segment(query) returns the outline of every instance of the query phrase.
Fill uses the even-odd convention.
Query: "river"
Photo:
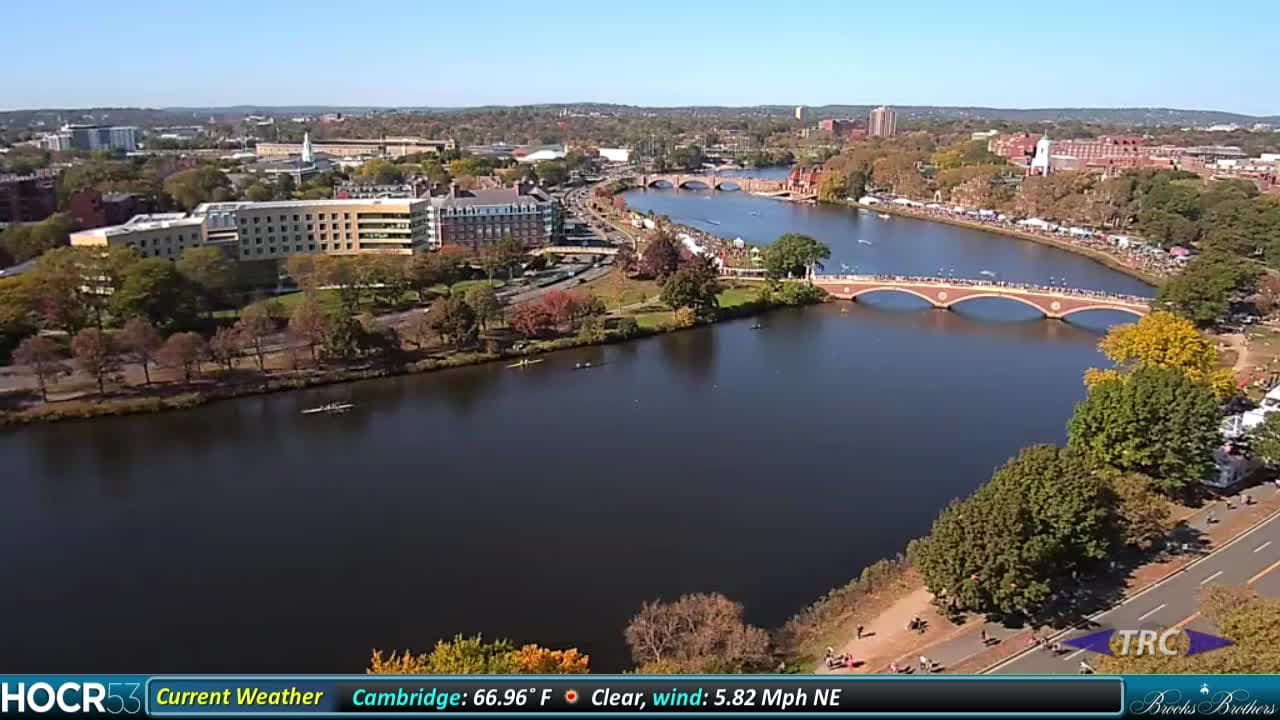
[[[0,672],[361,672],[371,647],[429,649],[437,638],[473,632],[589,652],[597,672],[628,667],[622,629],[643,600],[716,590],[744,603],[750,620],[769,627],[923,533],[948,499],[969,493],[1023,445],[1061,441],[1086,368],[1103,362],[1094,344],[1113,316],[1085,316],[1088,326],[1039,320],[1020,304],[978,300],[958,313],[925,309],[909,298],[887,296],[844,307],[835,304],[771,313],[756,332],[748,319],[614,346],[556,353],[526,371],[492,365],[224,402],[189,411],[22,428],[0,434],[0,554],[7,574],[0,597]],[[1078,286],[1126,292],[1149,290],[1122,275],[1058,250],[952,227],[724,194],[709,201],[694,193],[648,192],[627,199],[684,220],[698,214],[751,241],[804,231],[833,244],[833,259],[868,271],[992,270],[1013,281],[1067,277]],[[303,417],[300,408],[349,397],[358,407],[349,416]],[[572,364],[587,359],[599,367],[576,373]]]

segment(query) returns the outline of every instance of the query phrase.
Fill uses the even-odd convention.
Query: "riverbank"
[[[1156,287],[1163,283],[1164,278],[1132,266],[1105,252],[1047,235],[1021,230],[1015,228],[945,215],[919,212],[911,209],[883,203],[869,205],[851,201],[840,203],[848,207],[896,216],[934,222],[1016,238],[1052,247],[1089,258],[1112,270],[1129,276]]]
[[[278,371],[273,374],[219,373],[217,378],[178,384],[145,386],[148,390],[121,393],[103,398],[75,398],[39,403],[16,410],[0,411],[0,427],[190,409],[217,401],[339,384],[527,358],[562,350],[619,343],[765,313],[787,304],[775,301],[761,301],[741,287],[729,286],[721,293],[722,305],[714,319],[685,324],[674,323],[672,311],[654,309],[641,301],[636,309],[642,311],[617,314],[609,318],[611,326],[602,337],[567,336],[494,351],[460,351],[403,363],[377,361],[342,367]],[[579,289],[591,290],[591,283],[584,283]],[[631,320],[635,323],[618,327],[624,320]]]

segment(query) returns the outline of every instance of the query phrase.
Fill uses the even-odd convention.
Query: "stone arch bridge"
[[[732,176],[720,176],[716,174],[680,173],[669,173],[638,176],[635,180],[636,185],[646,188],[658,187],[665,184],[678,189],[691,189],[697,185],[714,190],[737,190],[754,194],[785,196],[813,196],[812,189],[791,185],[785,180],[777,180]]]
[[[879,292],[894,292],[916,296],[938,308],[951,308],[966,301],[982,298],[1000,298],[1022,303],[1053,319],[1064,319],[1077,313],[1093,310],[1107,310],[1124,312],[1141,318],[1150,312],[1150,298],[1112,294],[1067,288],[990,281],[947,278],[858,275],[816,275],[812,281],[835,298],[854,300],[863,295]]]

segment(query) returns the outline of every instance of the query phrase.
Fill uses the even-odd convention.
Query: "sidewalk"
[[[939,632],[936,640],[924,646],[917,645],[910,650],[903,648],[894,659],[899,665],[916,666],[919,656],[924,655],[938,664],[941,672],[968,674],[978,673],[1027,649],[1032,632],[1031,628],[1009,628],[997,623],[983,622],[979,615],[970,615],[964,624],[957,626],[941,620],[953,632],[945,633]],[[1128,579],[1125,597],[1130,598],[1179,571],[1280,510],[1280,493],[1272,482],[1247,489],[1256,503],[1245,508],[1233,499],[1234,509],[1228,511],[1222,501],[1210,503],[1191,514],[1185,522],[1189,527],[1204,534],[1206,543],[1201,552],[1174,555],[1163,561],[1150,563],[1136,568]],[[870,658],[861,672],[887,672],[888,662],[871,663]],[[984,629],[992,643],[985,646],[979,636]],[[1051,637],[1061,631],[1047,628],[1038,631]],[[1206,521],[1211,511],[1219,521],[1212,525]],[[854,640],[843,652],[859,647]]]

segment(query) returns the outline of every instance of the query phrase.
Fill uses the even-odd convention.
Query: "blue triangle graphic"
[[[1110,656],[1112,653],[1110,647],[1110,638],[1114,631],[1110,629],[1062,641],[1063,644],[1073,648],[1082,649]]]
[[[1233,641],[1208,634],[1190,630],[1185,630],[1190,642],[1188,651],[1185,654],[1189,656],[1207,652],[1227,647],[1235,644]]]

